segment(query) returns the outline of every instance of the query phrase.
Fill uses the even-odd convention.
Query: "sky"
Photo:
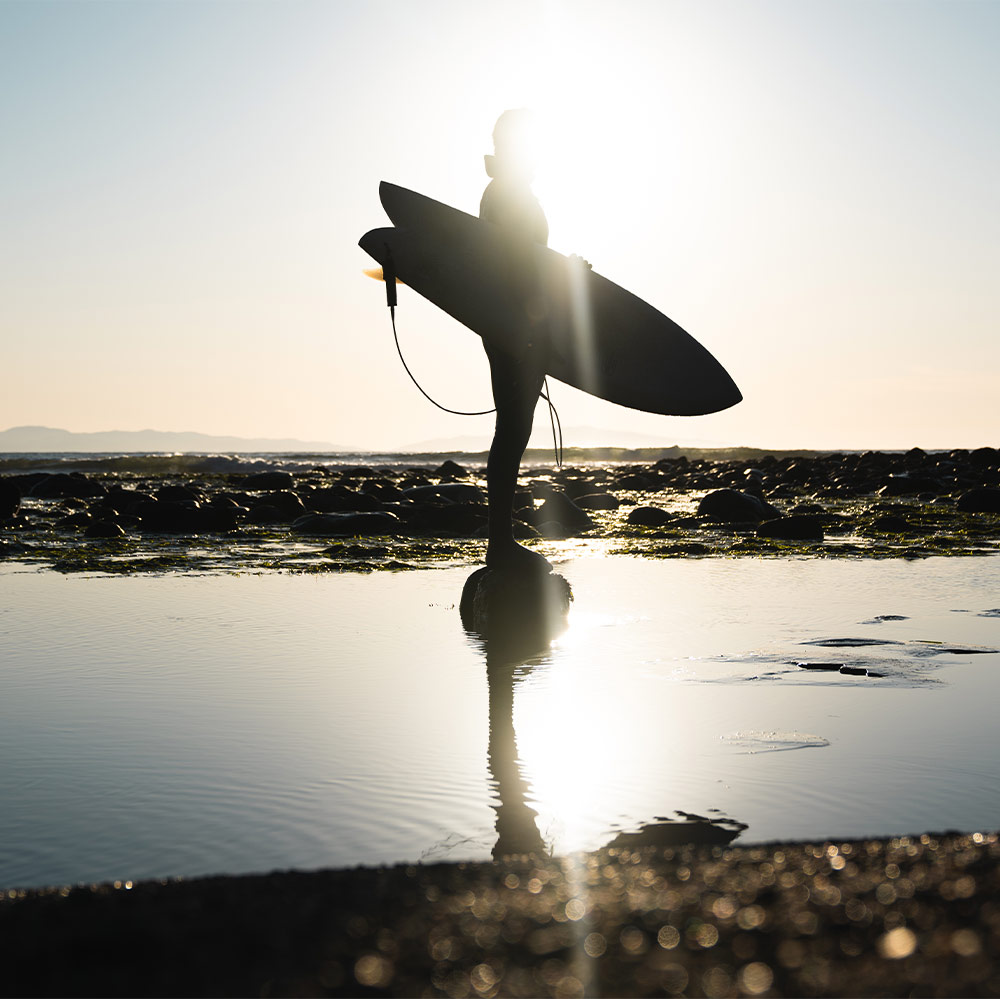
[[[330,441],[341,446],[389,450],[441,438],[491,439],[492,417],[457,417],[437,411],[411,385],[396,356],[382,286],[362,274],[371,261],[356,244],[365,231],[388,223],[378,199],[379,180],[389,180],[476,214],[494,121],[506,108],[529,107],[537,113],[545,142],[535,188],[550,223],[550,247],[587,258],[595,270],[650,302],[688,330],[720,360],[741,388],[745,401],[723,413],[687,418],[641,414],[556,383],[552,390],[570,445],[652,442],[790,448],[950,448],[1000,444],[1000,348],[997,317],[1000,259],[1000,2],[868,0],[708,0],[498,3],[211,0],[0,2],[0,339],[4,369],[0,428],[33,423],[81,431],[154,429]],[[406,358],[428,392],[453,409],[490,407],[489,370],[479,338],[403,287],[396,319]],[[544,445],[549,422],[538,409],[535,441]]]

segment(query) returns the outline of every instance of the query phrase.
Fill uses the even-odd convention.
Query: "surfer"
[[[503,350],[484,339],[484,347],[490,364],[492,388],[496,410],[496,424],[487,464],[488,522],[488,545],[485,563],[491,568],[532,568],[548,572],[552,567],[544,557],[515,542],[513,534],[513,502],[521,459],[530,437],[535,407],[543,386],[547,362],[544,340],[535,341],[530,333],[531,320],[526,312],[524,330],[513,330]],[[541,206],[531,189],[535,166],[528,135],[532,127],[531,113],[524,109],[504,111],[493,130],[494,154],[484,156],[486,171],[491,179],[481,199],[480,218],[503,227],[519,237],[547,246],[548,224]]]

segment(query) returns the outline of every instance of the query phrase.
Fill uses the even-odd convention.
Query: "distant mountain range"
[[[287,452],[292,453],[328,452],[345,453],[358,452],[405,453],[485,452],[489,449],[491,433],[445,438],[411,443],[395,449],[360,448],[323,441],[311,441],[288,438],[275,439],[209,435],[195,432],[167,432],[148,429],[139,431],[109,431],[82,433],[41,426],[18,426],[0,432],[0,453],[175,453]],[[567,448],[605,447],[630,448],[668,447],[665,443],[648,435],[589,427],[567,427],[564,432],[564,443]],[[552,448],[546,425],[533,435],[530,447],[538,449]],[[720,446],[715,441],[685,441],[685,446]]]
[[[71,432],[63,429],[35,426],[22,426],[0,431],[0,453],[46,452],[105,452],[116,453],[195,452],[199,453],[232,452],[341,452],[357,450],[327,442],[290,439],[251,438],[209,435],[193,432],[168,432],[152,430],[132,431],[110,431],[83,433]]]

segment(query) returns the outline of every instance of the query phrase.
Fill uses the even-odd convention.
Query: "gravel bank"
[[[5,951],[2,993],[14,995],[325,995],[477,996],[688,995],[695,996],[1000,995],[1000,843],[997,835],[947,835],[879,840],[742,847],[681,847],[608,850],[569,858],[516,857],[497,863],[409,866],[94,886],[9,894],[0,904],[0,935]]]

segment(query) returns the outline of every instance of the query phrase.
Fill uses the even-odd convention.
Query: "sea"
[[[791,840],[831,840],[1000,828],[1000,747],[994,716],[1000,692],[1000,560],[994,554],[917,560],[714,557],[656,560],[567,547],[553,558],[574,593],[564,628],[526,648],[486,641],[463,627],[458,604],[472,565],[359,573],[171,572],[130,576],[60,572],[0,561],[0,889],[365,865],[480,860],[529,848],[561,855],[679,829],[711,830],[734,845]],[[278,467],[435,465],[421,455],[7,455],[0,470],[211,472]]]

